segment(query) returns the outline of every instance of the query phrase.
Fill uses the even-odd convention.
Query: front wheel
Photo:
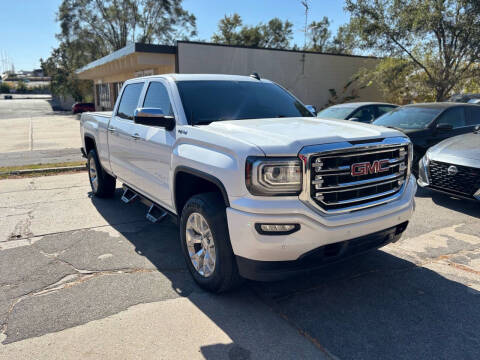
[[[116,185],[116,181],[114,177],[105,172],[102,168],[95,150],[93,149],[89,151],[87,158],[87,165],[90,183],[93,195],[97,197],[105,198],[110,197],[114,195]]]
[[[239,275],[234,255],[231,246],[229,236],[224,203],[220,195],[215,193],[207,193],[194,196],[188,200],[182,211],[180,222],[180,237],[182,249],[189,270],[197,283],[206,290],[218,293],[231,289],[240,283],[241,279]]]

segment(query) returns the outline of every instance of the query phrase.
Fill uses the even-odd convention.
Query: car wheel
[[[116,179],[104,171],[100,164],[96,151],[93,149],[89,151],[87,158],[87,166],[90,183],[93,195],[97,197],[104,198],[112,197],[114,194],[116,186]]]
[[[235,258],[231,246],[229,236],[224,201],[218,193],[206,193],[193,196],[188,200],[182,211],[179,225],[182,250],[189,270],[196,282],[203,288],[211,292],[220,293],[231,289],[238,285],[241,281],[238,271]]]

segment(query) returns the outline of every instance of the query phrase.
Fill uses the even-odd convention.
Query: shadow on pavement
[[[457,198],[452,196],[434,191],[429,189],[418,187],[416,194],[416,197],[427,198],[431,198],[433,202],[437,205],[448,208],[455,211],[460,212],[467,215],[480,218],[480,202],[471,201],[466,199]]]
[[[134,245],[137,253],[147,258],[161,272],[171,279],[171,285],[177,293],[185,296],[232,339],[232,344],[216,344],[203,347],[199,350],[205,358],[250,359],[253,349],[245,344],[255,344],[255,358],[260,353],[260,358],[306,358],[332,355],[342,359],[460,358],[469,359],[478,358],[480,347],[480,293],[457,282],[449,280],[435,272],[379,250],[339,263],[326,267],[319,271],[283,281],[270,283],[246,282],[239,290],[218,296],[207,294],[187,280],[172,276],[171,268],[180,268],[187,272],[182,256],[176,225],[168,221],[158,224],[149,224],[137,232],[122,232],[122,228],[116,225],[115,219],[119,212],[136,212],[141,204],[122,205],[118,195],[112,200],[91,199],[104,218]],[[311,342],[295,343],[292,339],[292,333],[282,332],[286,322],[298,333],[303,334]]]

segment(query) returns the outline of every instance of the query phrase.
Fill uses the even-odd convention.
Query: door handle
[[[135,140],[139,140],[140,139],[140,135],[137,133],[134,134],[130,136]]]
[[[108,127],[108,131],[111,133],[114,133],[116,129],[112,127]]]

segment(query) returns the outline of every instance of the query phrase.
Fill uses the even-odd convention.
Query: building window
[[[97,84],[96,87],[96,91],[97,103],[100,107],[108,109],[112,108],[110,100],[110,89],[109,84]]]

